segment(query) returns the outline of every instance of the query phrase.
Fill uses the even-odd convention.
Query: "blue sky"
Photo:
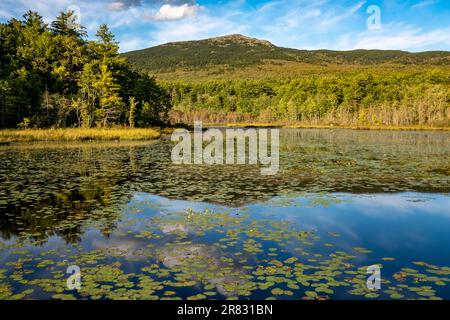
[[[46,21],[50,21],[62,10],[72,9],[78,13],[82,24],[86,27],[92,36],[100,23],[107,23],[121,42],[121,52],[143,48],[174,41],[192,40],[237,33],[268,40],[279,46],[303,49],[327,49],[346,50],[359,48],[370,49],[398,49],[412,51],[439,50],[450,50],[450,0],[285,0],[236,0],[232,1],[190,0],[82,0],[78,1],[64,0],[0,0],[0,21],[4,22],[12,17],[20,17],[26,10],[31,9],[40,12]],[[367,13],[368,7],[376,5],[380,11],[380,25],[368,27],[367,20],[371,18],[374,11]]]

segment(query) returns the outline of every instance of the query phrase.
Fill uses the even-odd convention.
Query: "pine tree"
[[[106,59],[110,59],[114,58],[118,55],[119,45],[114,36],[106,24],[101,24],[96,34],[97,40],[94,42],[95,46],[95,53],[97,54],[98,58],[103,60]]]
[[[81,122],[83,127],[92,127],[94,123],[94,113],[99,96],[99,92],[96,84],[98,77],[95,72],[92,63],[87,63],[84,67],[80,77],[79,82],[80,89],[79,94],[82,104],[79,104],[80,108],[81,108],[80,112]]]
[[[121,74],[125,73],[126,70],[130,69],[127,59],[119,55],[119,44],[112,33],[109,29],[107,25],[102,24],[99,28],[96,34],[96,40],[89,43],[89,50],[92,55],[93,59],[97,60],[99,63],[106,63],[109,69],[115,73],[118,77]]]
[[[84,27],[80,25],[77,21],[78,17],[76,15],[74,11],[70,11],[65,12],[61,12],[54,22],[52,22],[51,27],[52,32],[56,35],[59,35],[73,37],[81,40],[87,36],[87,34]]]
[[[134,128],[135,126],[136,107],[137,106],[135,97],[130,97],[129,100],[129,124],[131,128]]]
[[[99,93],[99,100],[100,106],[96,113],[97,119],[100,125],[104,127],[108,126],[113,123],[117,121],[120,115],[123,104],[122,99],[118,94],[120,88],[115,82],[112,74],[109,70],[107,65],[104,62],[100,67],[100,74],[99,78],[95,84],[95,86]]]

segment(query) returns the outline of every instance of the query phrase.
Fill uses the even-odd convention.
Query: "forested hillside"
[[[190,71],[212,68],[225,67],[231,69],[262,65],[272,60],[279,63],[290,62],[320,66],[333,65],[337,66],[341,65],[373,65],[386,64],[409,65],[450,65],[450,53],[441,51],[415,53],[387,50],[364,50],[342,51],[321,50],[309,51],[277,47],[269,42],[239,35],[226,36],[197,41],[190,41],[170,43],[142,50],[130,52],[124,54],[137,70],[144,70],[156,73],[172,72],[186,69]]]
[[[174,108],[170,114],[172,122],[192,123],[196,118],[211,123],[257,123],[362,125],[367,126],[408,126],[415,125],[449,127],[450,83],[450,52],[430,52],[412,53],[400,51],[367,50],[341,51],[320,50],[312,51],[280,48],[267,41],[250,38],[240,35],[232,35],[198,41],[176,42],[125,54],[136,69],[153,72],[170,95]]]
[[[76,24],[76,18],[73,12],[62,12],[51,25],[46,24],[38,13],[29,11],[19,20],[14,18],[0,25],[0,128],[55,127],[88,127],[99,126],[103,127],[121,124],[145,126],[160,123],[162,115],[168,111],[170,103],[166,94],[149,75],[133,71],[126,59],[118,54],[119,45],[106,25],[99,26],[95,41],[88,41],[84,27]]]

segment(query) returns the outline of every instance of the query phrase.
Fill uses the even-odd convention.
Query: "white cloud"
[[[351,16],[363,7],[362,6],[367,2],[365,1],[361,1],[355,5],[339,15],[334,13],[329,14],[333,17],[329,17],[322,22],[323,27],[324,26],[328,26],[333,25]]]
[[[145,47],[145,39],[137,38],[127,38],[129,39],[120,42],[120,52],[127,52],[137,50],[142,48]]]
[[[261,12],[267,11],[272,9],[277,6],[282,5],[286,2],[280,1],[274,1],[263,5],[259,10]]]
[[[315,34],[319,28],[318,26],[323,19],[324,11],[326,8],[322,7],[327,1],[314,1],[314,2],[300,1],[296,2],[291,2],[288,7],[284,6],[279,6],[279,11],[266,14],[260,10],[253,20],[249,20],[252,24],[248,27],[254,32],[254,36],[268,40],[276,45],[287,47],[298,47],[301,42],[301,48],[305,48],[305,36]]]
[[[436,3],[438,1],[434,0],[423,0],[425,1],[420,1],[420,2],[416,4],[411,7],[413,9],[417,9],[427,7]]]
[[[245,34],[247,30],[246,26],[242,25],[231,24],[228,16],[218,17],[211,17],[205,14],[206,15],[199,15],[196,19],[184,20],[178,21],[176,27],[169,26],[167,21],[156,25],[157,29],[151,32],[152,41],[152,45],[157,45],[169,42],[192,40],[198,40],[221,35],[241,33]]]
[[[202,7],[194,3],[193,5],[185,4],[179,6],[167,4],[164,4],[159,10],[156,14],[149,16],[150,19],[158,21],[163,21],[170,20],[170,21],[183,19],[183,18],[195,16]]]
[[[397,24],[383,25],[383,30],[371,30],[355,33],[348,33],[339,37],[336,44],[337,49],[345,50],[354,49],[391,49],[413,51],[433,50],[433,48],[446,47],[450,47],[450,28],[443,28],[425,32],[419,28]]]
[[[127,9],[127,5],[123,2],[122,2],[119,1],[111,3],[108,7],[109,9],[114,11],[118,11]]]

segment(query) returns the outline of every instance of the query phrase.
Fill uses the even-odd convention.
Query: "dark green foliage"
[[[62,12],[50,26],[44,23],[42,18],[38,13],[29,11],[24,15],[22,20],[13,19],[0,25],[0,127],[62,127],[81,126],[90,127],[95,125],[104,126],[128,124],[130,97],[135,96],[136,106],[135,118],[138,124],[152,125],[161,123],[171,105],[165,94],[152,78],[147,75],[132,71],[128,61],[118,54],[119,45],[106,25],[99,26],[96,41],[87,41],[84,27],[78,24],[74,12]],[[151,111],[142,112],[144,105],[149,105]]]

